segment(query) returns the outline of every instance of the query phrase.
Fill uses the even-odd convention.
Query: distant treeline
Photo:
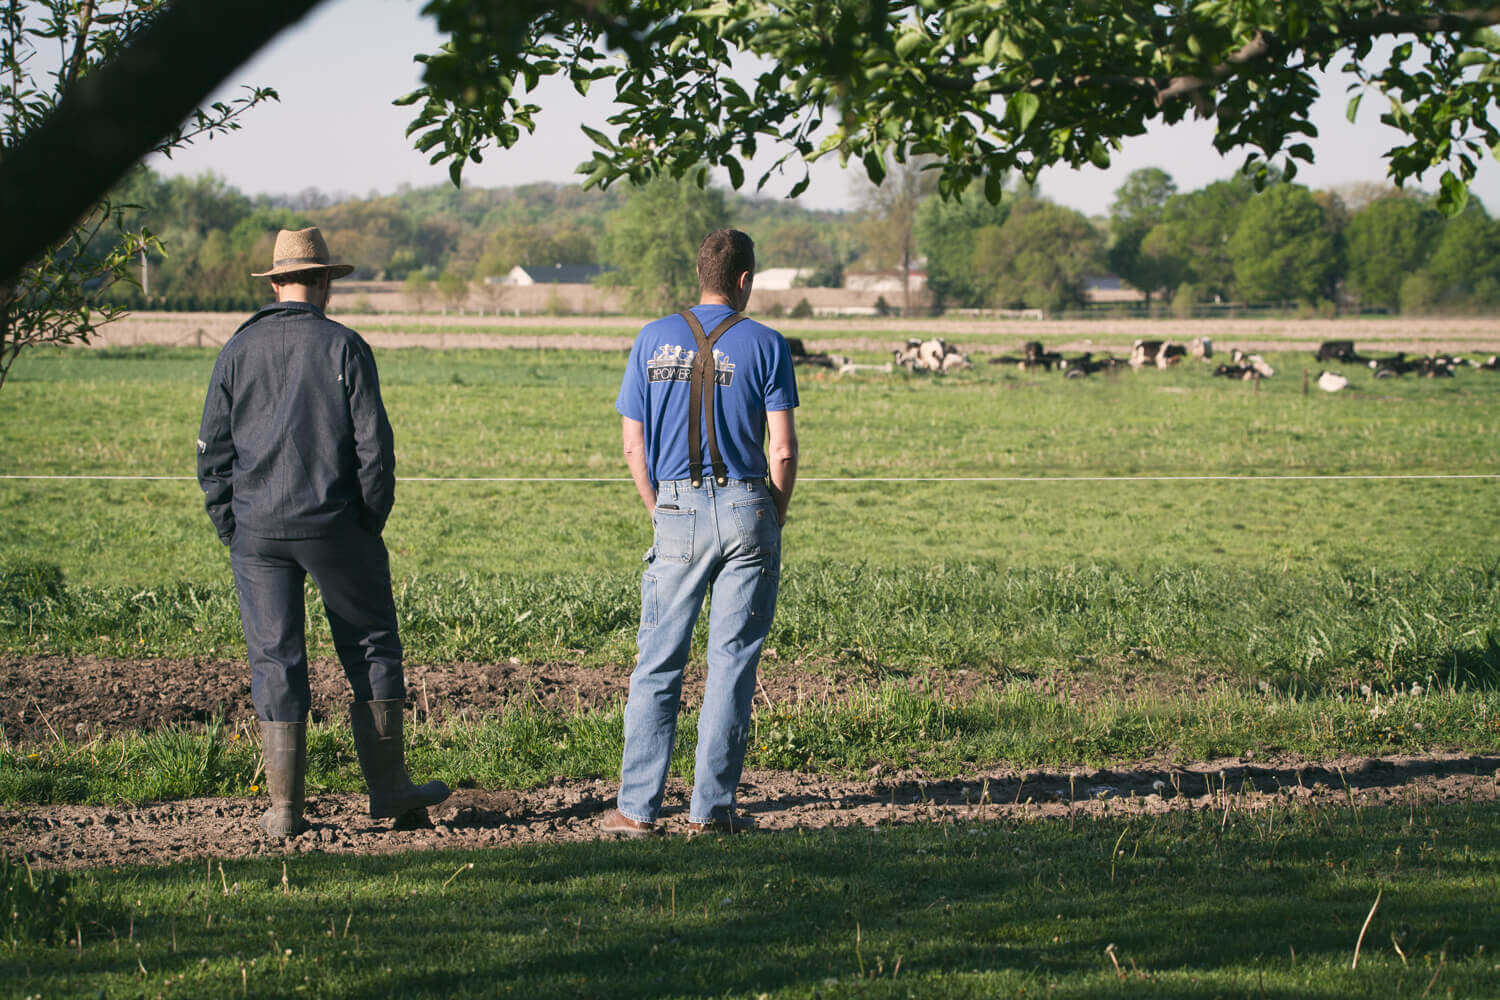
[[[247,311],[266,300],[266,285],[249,274],[268,266],[277,229],[321,226],[337,260],[354,265],[356,278],[459,288],[525,266],[596,264],[614,269],[610,281],[635,288],[643,302],[680,295],[695,247],[676,247],[704,226],[727,224],[746,229],[756,238],[759,266],[802,268],[800,284],[838,286],[847,272],[899,268],[903,238],[926,277],[932,307],[1041,308],[1056,312],[1084,305],[1090,278],[1113,273],[1148,295],[1139,306],[1189,314],[1206,303],[1273,304],[1313,310],[1468,311],[1500,305],[1500,227],[1476,200],[1454,218],[1441,217],[1427,196],[1371,184],[1320,192],[1275,178],[1259,192],[1248,177],[1234,177],[1185,194],[1159,169],[1137,170],[1120,186],[1108,217],[1089,218],[1023,187],[993,206],[973,191],[952,202],[928,195],[902,208],[872,197],[851,212],[814,212],[786,200],[754,199],[686,182],[586,191],[575,185],[537,184],[495,189],[439,186],[364,197],[330,196],[313,189],[290,196],[248,196],[214,175],[168,179],[141,167],[114,194],[123,226],[155,233],[167,250],[142,262],[139,288],[118,284],[101,294],[134,307]]]

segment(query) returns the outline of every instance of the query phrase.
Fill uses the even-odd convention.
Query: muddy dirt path
[[[1126,770],[1056,771],[987,770],[955,780],[930,781],[913,772],[848,779],[779,772],[749,772],[741,786],[741,808],[757,820],[763,835],[793,829],[933,823],[995,823],[1194,810],[1245,812],[1276,806],[1319,805],[1337,809],[1398,805],[1485,803],[1500,800],[1500,756],[1436,756],[1249,763],[1235,759],[1180,765],[1144,765]],[[369,820],[361,795],[319,795],[307,803],[311,830],[285,845],[266,838],[255,824],[265,800],[199,799],[140,806],[0,808],[0,851],[25,854],[34,866],[72,868],[305,854],[379,854],[415,850],[473,849],[546,841],[584,841],[598,838],[597,820],[613,803],[614,786],[599,780],[556,781],[547,787],[523,791],[462,789],[432,812],[430,829],[395,830],[390,822]],[[675,780],[669,788],[663,822],[668,836],[685,833],[687,788]]]

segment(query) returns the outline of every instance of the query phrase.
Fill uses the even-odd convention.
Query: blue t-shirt
[[[716,371],[715,406],[717,444],[731,479],[753,479],[767,476],[768,468],[763,445],[767,412],[790,410],[799,404],[790,350],[784,338],[776,331],[748,318],[725,332],[714,346]],[[647,465],[653,484],[690,478],[688,418],[691,367],[696,354],[696,341],[685,319],[675,314],[645,325],[634,343],[616,403],[617,412],[644,425]],[[734,310],[724,304],[696,305],[692,309],[707,335]],[[705,424],[701,425],[703,475],[713,475]]]

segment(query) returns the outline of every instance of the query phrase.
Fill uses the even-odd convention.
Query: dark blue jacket
[[[381,399],[376,367],[370,348],[356,332],[327,318],[311,304],[293,301],[267,305],[240,327],[220,352],[209,385],[198,442],[197,472],[208,514],[226,545],[238,529],[263,538],[292,539],[326,536],[343,520],[356,521],[376,535],[382,530],[394,502],[394,439]]]

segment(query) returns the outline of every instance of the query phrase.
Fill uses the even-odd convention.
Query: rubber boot
[[[350,718],[359,762],[369,791],[369,813],[372,818],[397,818],[408,812],[442,803],[451,793],[447,785],[437,779],[418,786],[413,784],[405,767],[403,737],[403,699],[390,699],[351,703]]]
[[[306,723],[281,723],[260,721],[260,730],[267,788],[272,804],[260,819],[260,825],[267,834],[276,839],[289,839],[307,830],[309,826],[304,819],[306,762]]]

